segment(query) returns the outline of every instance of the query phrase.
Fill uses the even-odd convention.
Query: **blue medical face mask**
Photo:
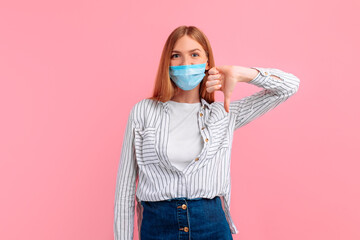
[[[169,73],[170,77],[175,83],[178,87],[184,90],[191,90],[195,88],[202,80],[206,74],[205,73],[206,63],[202,64],[188,65],[173,66],[169,66]]]

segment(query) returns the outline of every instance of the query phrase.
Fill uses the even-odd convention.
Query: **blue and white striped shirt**
[[[169,134],[169,123],[168,102],[162,102],[149,99],[144,99],[135,104],[129,115],[124,136],[117,175],[114,206],[114,234],[115,240],[133,240],[135,201],[138,220],[138,231],[140,232],[142,217],[142,208],[141,201],[157,201],[181,197],[194,198],[213,198],[217,196],[221,197],[226,218],[229,224],[232,234],[239,233],[231,217],[230,212],[231,180],[230,175],[230,158],[234,131],[243,126],[274,108],[298,91],[300,81],[295,75],[273,68],[251,67],[260,71],[258,75],[248,83],[255,85],[264,89],[255,94],[230,102],[229,113],[225,111],[223,102],[207,103],[205,99],[201,98],[201,107],[198,113],[198,121],[201,134],[204,141],[203,149],[182,172],[170,164],[167,154],[167,146]],[[271,77],[271,75],[278,76],[281,80]]]

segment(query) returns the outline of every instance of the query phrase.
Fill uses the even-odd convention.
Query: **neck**
[[[198,86],[191,90],[186,91],[181,89],[182,88],[177,88],[177,90],[175,94],[171,99],[173,101],[184,103],[195,103],[200,102],[200,96],[199,92],[200,84]]]

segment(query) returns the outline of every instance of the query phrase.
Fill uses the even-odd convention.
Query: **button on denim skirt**
[[[191,199],[185,198],[175,198],[167,200],[153,202],[149,201],[140,201],[143,208],[143,216],[140,231],[140,239],[145,240],[227,240],[233,239],[229,225],[226,219],[225,214],[222,208],[220,196],[216,196],[214,199],[200,198]]]

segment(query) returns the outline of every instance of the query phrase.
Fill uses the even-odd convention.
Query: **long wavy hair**
[[[147,98],[157,101],[165,102],[169,100],[173,97],[176,92],[177,87],[175,83],[170,79],[169,73],[169,69],[171,57],[172,52],[174,47],[177,40],[185,35],[186,35],[197,41],[203,48],[205,50],[208,60],[209,69],[215,66],[215,64],[212,49],[209,41],[205,34],[201,30],[194,26],[180,26],[175,29],[169,36],[164,46],[161,57],[156,77],[155,84],[153,91],[152,97]],[[206,90],[206,83],[208,75],[208,70],[206,70],[205,75],[203,79],[200,83],[200,87],[199,92],[200,97],[205,99],[209,104],[215,101],[215,91],[209,94]]]

